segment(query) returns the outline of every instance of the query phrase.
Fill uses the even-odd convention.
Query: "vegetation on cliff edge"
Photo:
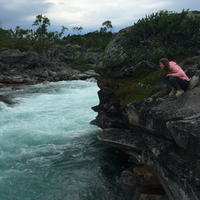
[[[108,78],[112,78],[112,74],[115,69],[120,70],[124,70],[143,62],[149,67],[153,67],[158,64],[159,59],[165,57],[172,59],[178,57],[185,58],[191,55],[195,55],[197,50],[200,48],[200,33],[199,29],[200,25],[200,16],[199,12],[189,12],[188,10],[184,10],[180,13],[173,12],[167,11],[161,11],[148,15],[144,18],[141,19],[131,27],[127,29],[127,30],[120,40],[116,41],[116,43],[121,43],[123,50],[117,55],[110,55],[110,52],[107,51],[101,59],[102,63],[107,71],[104,75]]]
[[[137,64],[137,62],[145,61],[148,63],[155,63],[157,64],[160,58],[165,57],[171,58],[172,57],[183,55],[187,56],[195,53],[200,46],[200,33],[199,29],[200,23],[200,15],[193,12],[183,10],[181,13],[172,12],[166,11],[160,11],[147,16],[141,19],[136,23],[131,31],[126,33],[126,43],[124,46],[127,56],[134,55],[134,60]]]
[[[115,93],[115,94],[120,100],[123,107],[125,107],[128,103],[151,96],[154,89],[158,87],[154,85],[158,80],[159,74],[164,72],[157,69],[155,66],[159,64],[159,58],[166,57],[172,60],[180,59],[184,59],[192,55],[196,55],[196,51],[200,48],[200,33],[199,29],[200,25],[200,17],[199,12],[189,12],[188,10],[184,10],[180,13],[165,11],[160,11],[147,16],[141,19],[130,29],[125,34],[122,46],[123,46],[124,55],[119,59],[113,59],[118,61],[116,62],[111,62],[108,55],[102,58],[102,63],[104,64],[107,71],[105,74],[105,78],[112,78],[112,73],[115,73],[115,68],[117,71],[132,68],[140,63],[145,63],[147,68],[136,68],[132,77],[129,74],[126,78],[114,80],[113,83],[118,88]],[[149,84],[149,87],[139,87],[137,83]],[[142,72],[142,76],[137,77],[138,70]]]
[[[116,96],[120,101],[123,108],[130,103],[137,100],[146,98],[150,97],[155,89],[161,88],[164,86],[159,86],[155,85],[159,80],[159,74],[162,73],[167,73],[162,70],[153,71],[153,69],[147,68],[138,68],[136,72],[138,77],[134,79],[129,77],[130,78],[116,79],[111,82],[112,87],[113,87],[117,88],[115,94]],[[141,87],[141,85],[144,85],[144,87]],[[145,85],[149,85],[146,87]]]

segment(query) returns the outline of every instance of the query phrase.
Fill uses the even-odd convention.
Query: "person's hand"
[[[166,77],[173,76],[172,74],[167,74]]]

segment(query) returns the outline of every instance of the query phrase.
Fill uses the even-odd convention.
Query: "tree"
[[[112,30],[113,29],[112,22],[109,20],[108,20],[104,22],[103,21],[102,26],[105,26],[107,30],[110,29]]]
[[[65,30],[68,30],[68,28],[64,26],[62,26],[62,29],[60,33],[59,34],[60,39],[64,33]]]
[[[17,38],[22,38],[20,39],[27,37],[25,38],[30,39],[30,36],[31,30],[25,29],[21,29],[20,26],[17,26],[15,30],[13,32],[13,36]]]
[[[47,29],[48,26],[50,26],[50,21],[46,16],[42,16],[42,13],[41,15],[37,15],[36,18],[37,19],[33,22],[32,26],[39,26],[35,33],[39,40],[46,38],[48,34]]]
[[[80,33],[82,29],[83,31],[83,27],[79,26],[81,27],[75,27],[71,30],[76,31],[77,31],[77,33],[78,35],[80,30]]]
[[[58,31],[53,32],[49,32],[48,35],[48,41],[49,43],[53,43],[57,41],[61,38],[64,33],[65,30],[68,30],[68,28],[64,26],[62,26],[62,29],[60,33],[58,33]]]
[[[107,28],[105,27],[101,27],[100,29],[100,33],[106,33],[107,32]]]
[[[9,30],[5,30],[2,28],[0,28],[0,42],[4,41],[11,38],[11,34],[10,34]]]

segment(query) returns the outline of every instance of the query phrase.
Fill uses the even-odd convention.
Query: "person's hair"
[[[163,58],[158,61],[161,62],[164,66],[164,70],[168,72],[170,71],[170,69],[169,60],[167,58]]]

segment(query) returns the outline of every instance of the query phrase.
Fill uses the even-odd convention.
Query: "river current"
[[[120,183],[119,178],[122,171],[130,165],[127,161],[127,157],[120,151],[101,146],[97,140],[97,134],[102,130],[95,126],[90,125],[90,121],[94,119],[97,114],[91,108],[99,103],[97,92],[99,89],[95,82],[85,81],[65,81],[32,85],[23,85],[19,86],[18,90],[4,89],[0,89],[0,94],[9,94],[13,96],[14,104],[8,105],[0,101],[0,200],[126,200],[131,199],[131,194],[129,197],[129,191]]]

